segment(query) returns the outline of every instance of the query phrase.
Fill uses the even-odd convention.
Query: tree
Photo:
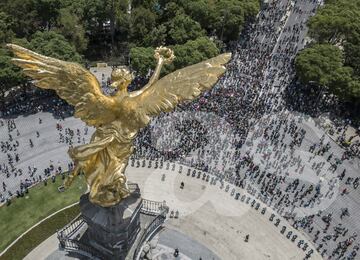
[[[319,85],[324,86],[328,86],[331,81],[332,73],[337,70],[343,66],[343,55],[341,51],[338,47],[333,46],[329,44],[318,44],[304,50],[300,52],[296,59],[295,64],[298,75],[302,83],[306,84],[310,82],[315,82]]]
[[[351,66],[354,70],[354,72],[359,78],[360,76],[360,41],[356,44],[355,44],[348,42],[344,44],[345,56],[345,63],[347,66]]]
[[[0,82],[7,88],[8,88],[24,83],[25,79],[20,69],[16,66],[12,64],[10,52],[5,49],[1,48],[0,51]]]
[[[201,24],[202,28],[206,28],[207,29],[211,28],[214,22],[213,17],[210,12],[215,12],[215,7],[213,3],[205,0],[198,0],[196,1],[192,1],[184,2],[182,3],[188,15],[190,15],[193,19]]]
[[[360,70],[359,66],[360,56],[360,2],[349,0],[341,0],[337,1],[329,0],[324,7],[321,8],[316,15],[309,20],[309,34],[319,43],[328,43],[340,46],[345,50],[345,65],[353,68],[356,75],[360,76]]]
[[[130,36],[133,42],[134,42],[138,45],[142,46],[144,42],[145,37],[149,34],[156,25],[156,14],[154,13],[150,10],[143,7],[138,7],[133,10],[131,14],[131,23]]]
[[[167,29],[165,25],[163,24],[161,24],[156,27],[145,37],[144,41],[144,45],[147,46],[152,46],[154,47],[164,45],[166,44],[167,33]]]
[[[191,19],[191,17],[184,14],[181,14],[176,16],[164,25],[167,27],[168,34],[167,37],[167,44],[183,44],[189,40],[193,40],[199,37],[204,36],[205,36],[205,32],[201,27],[199,23]]]
[[[75,46],[77,51],[81,53],[85,51],[87,47],[88,41],[87,37],[85,35],[85,30],[80,21],[77,15],[69,8],[64,8],[59,11],[58,24],[58,31],[64,36]]]
[[[3,105],[4,98],[5,96],[5,92],[15,86],[21,85],[25,83],[26,79],[23,75],[19,67],[16,66],[12,64],[11,59],[11,55],[9,51],[3,48],[0,48],[0,103],[2,107]]]
[[[355,78],[350,82],[348,86],[349,86],[350,94],[349,96],[352,102],[357,103],[359,104],[360,100],[360,78],[356,77],[358,78]]]
[[[11,30],[15,33],[17,37],[28,37],[38,29],[40,23],[35,9],[33,0],[2,0],[1,3],[2,3],[1,10],[3,12],[12,18],[12,22],[10,26]]]
[[[116,9],[116,33],[122,41],[126,41],[130,32],[130,16],[131,16],[128,12],[128,10],[127,1],[119,1],[123,4],[122,5]],[[125,2],[126,4],[125,6],[124,4]]]
[[[327,0],[325,5],[308,22],[310,36],[314,39],[317,44],[306,49],[300,52],[296,60],[296,69],[300,80],[305,84],[312,80],[320,85],[327,87],[330,92],[345,100],[360,102],[360,97],[359,93],[360,61],[360,2],[351,0]]]
[[[38,32],[34,34],[30,42],[25,39],[13,39],[13,43],[17,44],[30,49],[44,55],[49,56],[63,60],[68,61],[81,62],[82,60],[81,56],[76,52],[75,47],[70,44],[63,36],[53,31],[47,32]],[[7,49],[0,48],[0,100],[2,103],[5,91],[15,86],[22,85],[24,90],[28,79],[24,75],[19,67],[13,65],[11,61],[12,55]]]
[[[178,69],[200,62],[213,57],[219,54],[219,51],[215,44],[207,37],[201,37],[195,40],[191,40],[182,45],[176,45],[173,47],[174,51],[174,54],[176,57],[174,61],[174,69]]]
[[[160,18],[160,22],[164,23],[167,22],[172,19],[176,16],[178,15],[185,14],[185,12],[183,8],[176,3],[174,2],[167,2],[166,0],[166,3],[163,3],[162,6]]]
[[[107,14],[106,11],[107,10],[106,5],[106,1],[100,0],[87,0],[86,3],[83,8],[83,15],[82,19],[85,30],[91,35],[92,35],[96,38],[97,34],[103,30],[103,24],[109,19]]]
[[[76,51],[75,47],[68,42],[63,35],[57,33],[53,31],[41,32],[39,31],[34,34],[31,39],[29,43],[29,47],[34,51],[38,52],[44,55],[67,61],[71,61],[81,63],[82,61],[82,57]]]
[[[135,70],[138,74],[143,76],[147,74],[149,69],[154,69],[156,64],[155,62],[154,53],[154,48],[150,47],[146,48],[142,47],[135,47],[130,49],[130,61],[131,68]]]
[[[221,9],[222,11],[219,17],[220,18],[215,21],[215,29],[220,40],[229,41],[234,40],[238,40],[239,35],[245,21],[244,18],[244,11],[242,7],[240,6],[233,6],[229,9],[222,7]]]
[[[353,98],[353,88],[350,83],[352,82],[353,71],[351,67],[341,67],[333,71],[330,75],[330,80],[328,88],[330,92],[342,98],[342,99],[349,100]]]
[[[34,4],[34,8],[36,12],[38,20],[39,20],[40,24],[40,26],[44,29],[50,30],[52,27],[56,25],[56,23],[59,13],[59,11],[61,7],[61,0],[33,0]]]
[[[226,42],[233,40],[237,40],[241,30],[243,28],[245,21],[255,17],[259,10],[259,1],[255,0],[219,0],[215,1],[197,0],[192,1],[178,0],[179,4],[184,8],[186,13],[201,24],[202,28],[206,29],[209,34],[215,33],[218,38]]]
[[[154,9],[157,3],[157,1],[155,0],[132,0],[131,3],[134,8],[141,7],[151,10]]]
[[[0,12],[0,43],[10,42],[11,40],[15,35],[13,31],[11,30],[12,22],[13,24],[12,18],[5,13],[4,12]]]
[[[328,44],[317,44],[300,52],[296,59],[295,63],[297,74],[300,80],[304,84],[311,82],[327,88],[332,93],[345,100],[356,100],[360,101],[360,83],[358,79],[354,77],[354,72],[352,68],[348,66],[344,66],[344,54],[338,47]]]
[[[129,5],[128,0],[107,0],[106,8],[106,12],[109,18],[110,26],[111,43],[114,48],[115,44],[115,34],[117,29],[119,28],[124,29],[124,27],[120,26],[118,26],[122,24],[116,22],[123,22],[128,20],[127,17],[126,12],[128,11],[128,7]]]
[[[359,34],[360,32],[359,23],[360,25],[360,5],[359,1],[347,0],[340,0],[336,1],[327,1],[324,7],[319,10],[316,15],[311,18],[308,23],[310,36],[314,38],[317,42],[322,43],[330,43],[334,44],[341,43],[345,40],[349,40],[349,38],[353,38],[353,34]]]

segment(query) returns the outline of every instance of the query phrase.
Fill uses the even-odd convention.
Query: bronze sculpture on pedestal
[[[159,79],[162,66],[173,61],[174,57],[172,50],[161,46],[154,51],[157,64],[155,71],[148,83],[140,91],[128,92],[127,88],[132,80],[132,76],[128,70],[123,68],[115,69],[112,74],[112,86],[118,88],[115,96],[107,96],[102,93],[100,85],[94,75],[80,65],[75,63],[67,62],[44,56],[13,44],[6,45],[18,58],[11,59],[15,64],[23,68],[24,73],[35,80],[34,84],[41,88],[55,90],[60,97],[75,107],[75,117],[82,119],[87,124],[97,128],[89,144],[82,145],[69,149],[69,154],[75,163],[75,168],[65,183],[66,186],[70,185],[75,176],[83,172],[90,189],[89,198],[91,202],[104,207],[113,206],[128,196],[130,192],[127,186],[127,181],[124,173],[130,156],[133,151],[133,141],[138,131],[149,123],[151,117],[156,116],[162,112],[168,112],[181,102],[195,99],[204,91],[211,89],[226,70],[224,66],[231,58],[231,54],[227,53],[185,68],[178,70]]]

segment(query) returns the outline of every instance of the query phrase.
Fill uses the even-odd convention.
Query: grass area
[[[24,258],[28,254],[37,246],[47,238],[56,232],[56,230],[61,228],[71,221],[73,219],[80,213],[80,208],[78,204],[74,206],[69,208],[62,211],[50,218],[46,220],[26,234],[13,245],[4,255],[0,257],[1,260],[20,260]]]
[[[62,183],[60,176],[57,176],[55,184],[50,179],[47,186],[41,183],[30,189],[28,194],[21,198],[13,199],[10,206],[2,206],[0,209],[0,252],[2,251],[13,241],[20,235],[32,226],[49,215],[65,207],[78,201],[80,196],[86,191],[86,185],[83,177],[79,177],[74,180],[73,184],[69,189],[64,192],[60,193],[57,189]],[[48,226],[42,231],[41,240],[37,240],[37,242],[41,242],[57,230],[56,229],[62,226],[56,226],[52,227]],[[57,224],[65,225],[74,215],[69,213],[69,219],[63,216],[64,220],[65,221],[55,220],[56,225]]]

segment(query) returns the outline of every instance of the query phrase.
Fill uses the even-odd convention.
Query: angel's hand
[[[165,64],[169,64],[173,61],[175,57],[173,52],[170,48],[159,46],[161,47],[156,48],[154,56],[156,59],[157,60],[159,61],[160,59],[161,58]]]

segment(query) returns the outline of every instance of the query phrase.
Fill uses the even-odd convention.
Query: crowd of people
[[[65,179],[65,174],[73,169],[74,165],[71,161],[64,162],[59,160],[55,161],[50,157],[47,164],[42,162],[39,167],[35,163],[24,165],[23,161],[27,162],[31,161],[32,154],[37,153],[40,147],[48,137],[46,134],[47,128],[40,130],[43,123],[43,118],[39,117],[36,122],[39,126],[39,130],[35,131],[33,136],[29,136],[27,129],[23,125],[19,127],[14,119],[0,119],[0,126],[2,137],[0,142],[1,148],[1,152],[0,156],[2,160],[0,167],[0,173],[2,188],[0,191],[0,202],[10,204],[12,196],[22,197],[28,192],[28,188],[33,185],[42,182],[47,186],[47,180],[51,178],[54,183],[56,176],[60,175],[62,179]],[[60,144],[64,143],[68,146],[83,144],[88,140],[90,133],[88,134],[89,128],[85,126],[83,129],[76,129],[64,128],[60,120],[53,127],[57,129],[58,140],[53,140],[55,144]],[[20,135],[24,131],[24,136]]]
[[[261,11],[257,21],[252,27],[247,29],[247,34],[250,38],[242,41],[237,50],[225,76],[211,92],[202,96],[198,101],[177,109],[174,115],[162,115],[149,127],[142,132],[137,141],[135,158],[147,158],[155,161],[159,158],[174,160],[210,173],[222,181],[226,181],[244,188],[248,185],[255,187],[263,201],[273,207],[295,227],[306,232],[316,245],[321,255],[328,259],[354,259],[359,248],[356,235],[360,231],[351,215],[359,209],[356,203],[344,203],[348,197],[356,193],[359,183],[357,171],[350,166],[357,161],[359,142],[351,143],[352,149],[337,146],[348,138],[345,134],[348,124],[343,124],[336,129],[339,135],[335,140],[338,145],[323,132],[320,137],[316,129],[322,126],[305,115],[296,115],[286,110],[291,107],[284,98],[285,89],[294,79],[293,62],[296,54],[305,44],[307,18],[313,14],[320,2],[311,0],[273,2]],[[199,115],[197,119],[200,124],[189,118],[189,113],[214,113],[229,124],[223,124],[221,120]],[[296,95],[297,88],[286,89],[288,95]],[[187,127],[179,131],[184,122],[187,122]],[[330,100],[319,100],[326,103]]]
[[[319,129],[321,126],[306,114],[313,114],[313,107],[309,107],[309,113],[301,114],[290,112],[292,107],[284,96],[286,91],[287,95],[300,97],[297,105],[306,103],[305,97],[297,93],[298,89],[291,83],[295,77],[293,64],[295,55],[306,43],[306,21],[321,3],[317,0],[304,0],[290,1],[285,0],[271,2],[261,10],[256,21],[245,30],[237,47],[233,51],[233,59],[227,67],[227,72],[213,90],[201,96],[197,101],[179,106],[174,113],[161,115],[139,133],[135,143],[135,152],[131,160],[141,160],[145,158],[156,163],[174,161],[206,172],[222,183],[226,182],[242,188],[252,187],[263,202],[273,208],[297,229],[304,231],[316,246],[319,253],[326,259],[355,259],[359,248],[357,235],[360,231],[356,219],[356,212],[360,210],[355,201],[348,198],[357,197],[359,184],[358,167],[359,143],[354,142],[344,134],[349,124],[340,125],[335,131],[339,134],[335,142]],[[16,178],[23,175],[18,191],[20,195],[27,191],[29,185],[72,169],[73,165],[68,161],[67,170],[51,161],[43,173],[38,171],[35,166],[29,165],[26,174],[15,166],[23,157],[19,151],[19,143],[15,137],[21,135],[21,129],[17,129],[14,119],[0,120],[1,131],[9,135],[7,139],[0,142],[2,153],[6,154],[7,161],[0,164],[1,178]],[[78,129],[65,128],[60,121],[56,126],[58,133],[58,143],[76,146],[88,142],[88,128]],[[30,111],[35,107],[36,111],[43,111],[43,107],[25,101],[10,108],[2,116],[15,115]],[[54,97],[49,105],[54,112],[72,113],[73,109]],[[8,189],[6,182],[2,182],[2,191],[0,196],[4,199],[15,192]],[[147,79],[137,77],[131,86],[132,90],[144,85]],[[31,148],[34,144],[34,139],[43,136],[40,130],[34,137],[28,138],[27,145]],[[350,145],[346,147],[340,144],[350,141]],[[318,102],[329,102],[320,98]]]

